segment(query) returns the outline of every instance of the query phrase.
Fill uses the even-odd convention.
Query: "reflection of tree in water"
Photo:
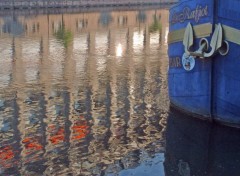
[[[2,93],[0,93],[0,139],[1,137],[0,144],[0,175],[20,175],[19,170],[19,164],[18,166],[19,160],[18,162],[20,152],[19,147],[19,131],[15,125],[18,125],[18,119],[17,117],[18,113],[18,109],[16,104],[16,100],[15,98],[16,94],[10,90],[10,92],[4,92],[4,97]]]
[[[67,30],[63,27],[60,27],[58,31],[54,34],[58,40],[62,41],[65,48],[67,48],[69,44],[73,39],[73,35],[71,31]]]
[[[56,30],[58,31],[54,33],[54,35],[58,40],[62,41],[65,48],[67,48],[69,44],[73,39],[73,35],[71,31],[66,29],[65,30],[65,25],[63,19],[62,20],[62,24],[58,30]]]
[[[154,20],[150,27],[149,28],[150,33],[157,32],[157,31],[161,31],[162,27],[162,25],[160,21],[161,17],[160,15],[158,19],[157,15],[155,11],[154,17],[153,15]]]

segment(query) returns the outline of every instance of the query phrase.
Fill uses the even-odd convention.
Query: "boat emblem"
[[[195,66],[195,58],[192,56],[190,56],[184,53],[182,58],[182,62],[183,68],[187,71],[191,71]]]

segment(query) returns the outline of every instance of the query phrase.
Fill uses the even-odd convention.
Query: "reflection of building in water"
[[[160,108],[164,105],[159,105],[159,100],[157,99],[161,98],[161,103],[164,104],[166,99],[165,97],[161,96],[160,92],[164,90],[161,87],[163,83],[161,82],[165,79],[162,79],[160,74],[161,70],[159,68],[159,64],[160,62],[158,58],[150,60],[148,59],[144,59],[145,72],[146,70],[145,76],[145,80],[146,82],[144,88],[144,93],[143,93],[145,105],[146,106],[144,115],[146,119],[146,124],[147,124],[144,129],[144,133],[146,134],[147,138],[147,140],[143,143],[146,145],[150,145],[152,140],[156,138],[163,138],[163,134],[164,130],[163,131],[163,126],[161,123],[161,119],[167,118],[162,116],[162,113],[167,110],[165,109]],[[157,144],[161,141],[156,141],[156,143],[155,148],[151,148],[155,151],[161,151],[163,146],[162,144]]]
[[[67,153],[69,146],[69,136],[70,130],[69,132],[70,123],[68,119],[69,115],[69,93],[63,87],[53,86],[50,92],[46,92],[47,96],[48,102],[46,110],[47,111],[46,116],[46,137],[47,141],[45,157],[47,160],[46,164],[48,166],[45,173],[50,175],[54,173],[59,174],[63,171],[67,173],[69,172],[69,161]]]
[[[29,18],[25,18],[22,16],[17,17],[17,21],[22,25],[24,29],[24,33],[29,36],[34,37],[34,36],[38,38],[45,35],[52,35],[59,30],[64,23],[66,29],[70,30],[75,34],[79,32],[100,31],[106,30],[106,26],[109,29],[119,29],[119,27],[137,27],[141,24],[150,26],[154,21],[154,16],[156,12],[157,17],[162,16],[161,20],[168,20],[167,15],[167,10],[143,10],[141,11],[127,11],[123,13],[121,11],[109,12],[104,12],[100,13],[96,12],[77,14],[47,15],[40,15],[33,17]],[[4,18],[0,19],[0,27],[3,28],[5,23]],[[2,31],[2,35],[7,32]],[[104,24],[108,24],[107,26]]]
[[[15,39],[9,38],[0,38],[0,42],[1,54],[5,58],[1,57],[0,72],[0,80],[1,84],[0,85],[0,89],[2,89],[7,88],[10,84],[12,78],[13,68],[13,62],[12,64],[13,58],[13,43]]]
[[[37,174],[36,166],[41,166],[38,171],[48,175],[53,173],[60,174],[72,173],[77,174],[93,175],[102,172],[103,168],[113,167],[115,171],[135,167],[140,163],[141,155],[138,149],[155,148],[153,142],[162,139],[159,123],[162,117],[157,115],[166,107],[160,103],[167,100],[163,95],[165,90],[162,86],[162,66],[159,59],[162,53],[157,53],[163,42],[161,36],[165,35],[165,23],[168,18],[165,10],[139,11],[70,14],[52,15],[40,15],[29,18],[22,16],[16,17],[24,30],[24,35],[20,36],[5,33],[6,29],[1,31],[1,39],[0,49],[3,54],[0,59],[0,92],[3,96],[7,90],[14,92],[9,101],[7,97],[3,97],[5,110],[1,111],[1,96],[0,100],[0,113],[18,118],[8,123],[14,126],[10,136],[5,136],[8,145],[0,149],[14,155],[14,159],[22,158],[21,163],[17,163],[15,170],[22,174]],[[151,32],[150,28],[156,19],[162,23],[161,29]],[[0,19],[0,26],[4,26],[4,19]],[[3,125],[2,129],[8,129],[8,125]],[[17,147],[19,152],[14,153]],[[18,138],[17,142],[11,142]],[[15,162],[9,159],[9,163]],[[3,122],[5,118],[0,117]],[[158,99],[159,95],[163,100]]]
[[[45,127],[44,122],[45,113],[44,104],[45,104],[43,95],[40,90],[33,90],[32,87],[27,87],[20,90],[17,92],[18,98],[17,102],[19,106],[19,129],[21,133],[21,144],[22,148],[21,155],[21,160],[22,164],[21,173],[23,175],[28,175],[32,173],[38,174],[43,172],[45,169],[43,156],[44,152],[45,138],[46,138],[45,133]]]
[[[128,98],[129,94],[128,85],[128,72],[127,67],[123,66],[126,64],[127,60],[126,58],[118,58],[119,60],[115,61],[119,63],[114,63],[113,67],[110,73],[112,81],[111,89],[112,91],[113,97],[111,98],[112,102],[111,115],[110,117],[111,125],[110,127],[111,135],[108,142],[109,143],[110,151],[110,155],[113,160],[115,160],[121,156],[118,155],[125,153],[126,153],[125,147],[124,147],[127,143],[127,139],[126,132],[127,122],[129,118],[129,111],[128,113],[129,106],[129,102]],[[117,36],[116,34],[116,38],[120,38],[123,34],[124,32],[124,38],[126,35],[126,30],[122,31],[121,30]],[[127,43],[122,43],[123,47],[125,47]]]
[[[17,127],[18,123],[18,119],[17,117],[19,112],[18,109],[16,101],[16,92],[13,90],[7,90],[3,93],[5,94],[0,93],[0,135],[1,139],[0,144],[0,168],[1,172],[4,171],[8,175],[20,174],[19,171],[19,166],[20,152],[19,150],[20,146],[19,142],[20,137],[19,134],[19,130]]]
[[[128,127],[129,125],[128,132],[128,136],[130,139],[129,143],[133,149],[139,148],[141,144],[143,139],[141,139],[142,136],[138,134],[143,134],[143,126],[145,121],[144,112],[145,107],[144,98],[144,91],[143,93],[144,87],[144,81],[145,69],[143,64],[143,60],[137,60],[131,57],[129,65],[130,93],[129,97],[130,103],[130,119],[128,122]],[[143,45],[143,41],[142,39],[142,43]]]
[[[86,79],[87,74],[85,73],[86,59],[84,58],[79,59],[78,54],[82,54],[86,52],[86,39],[79,35],[75,41],[78,41],[72,45],[74,45],[73,50],[74,54],[73,54],[72,58],[75,62],[75,66],[71,69],[76,71],[73,79],[74,81],[70,84],[72,85],[70,91],[71,92],[70,97],[70,115],[69,120],[71,121],[70,134],[69,160],[70,164],[69,165],[74,175],[78,175],[82,174],[82,164],[87,160],[86,158],[88,151],[90,128],[90,122],[91,118],[89,102],[91,101],[90,96],[91,93],[89,92],[88,83]],[[83,49],[80,51],[77,46]],[[85,40],[85,43],[81,42]]]

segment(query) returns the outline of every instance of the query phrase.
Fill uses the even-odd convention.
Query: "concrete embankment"
[[[179,0],[0,0],[0,8],[3,9],[21,9],[42,8],[65,8],[72,7],[70,8],[77,7],[93,7],[114,6],[129,6],[144,5],[165,4],[170,4],[175,3]]]

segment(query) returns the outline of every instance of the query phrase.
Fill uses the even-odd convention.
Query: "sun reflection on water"
[[[123,51],[122,44],[119,43],[116,48],[116,56],[118,57],[122,57],[123,53]]]

